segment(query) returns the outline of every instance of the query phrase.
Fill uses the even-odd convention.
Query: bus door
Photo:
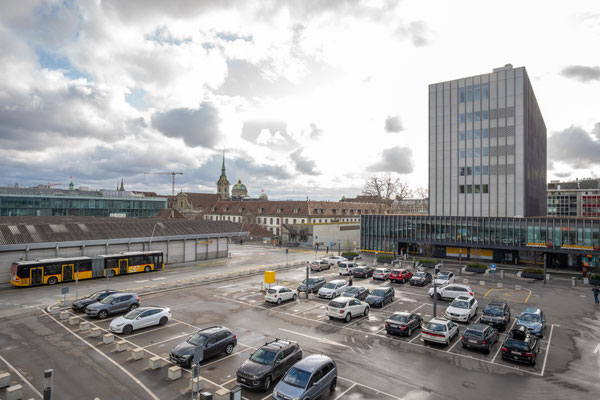
[[[69,264],[67,265],[62,265],[62,281],[69,281],[73,280],[73,272],[74,264]]]
[[[41,285],[43,282],[43,267],[34,267],[30,268],[30,285]]]
[[[127,271],[128,265],[128,259],[120,259],[119,262],[119,274],[125,274],[129,271]]]
[[[154,270],[159,270],[162,268],[162,264],[160,262],[160,257],[157,255],[153,255],[152,257],[152,261],[154,266]]]

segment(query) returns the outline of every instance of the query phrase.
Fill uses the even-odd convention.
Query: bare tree
[[[398,177],[393,177],[390,173],[380,176],[373,176],[366,181],[361,194],[374,197],[379,206],[380,212],[391,206],[394,200],[402,200],[408,198],[412,195],[412,191],[407,183],[402,181]]]
[[[414,196],[419,199],[427,199],[428,197],[428,188],[426,187],[418,187],[414,192]]]

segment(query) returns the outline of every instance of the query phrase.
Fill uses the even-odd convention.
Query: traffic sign
[[[61,294],[65,295],[69,293],[69,287],[65,287],[61,288]]]
[[[289,250],[287,247],[286,249],[286,254],[290,253],[289,252]]]
[[[490,273],[495,274],[496,272],[496,264],[491,264],[490,267]]]

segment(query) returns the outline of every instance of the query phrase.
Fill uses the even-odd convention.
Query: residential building
[[[565,182],[553,181],[548,184],[547,199],[547,212],[548,216],[596,217],[600,217],[600,179],[585,179]]]

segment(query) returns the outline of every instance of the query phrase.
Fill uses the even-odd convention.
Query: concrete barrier
[[[501,270],[499,271],[500,279],[504,279],[504,270]]]
[[[78,317],[73,316],[68,319],[69,325],[73,326],[78,324],[80,320]]]
[[[463,279],[463,284],[468,285],[469,283],[469,279]]]
[[[520,291],[521,290],[521,286],[519,285],[515,285],[515,289],[516,291]]]
[[[50,308],[50,314],[54,316],[59,315],[61,311],[59,308]]]
[[[89,330],[90,326],[89,322],[85,321],[83,321],[79,323],[79,330],[83,332]]]
[[[171,380],[176,380],[182,377],[182,371],[180,367],[176,366],[173,366],[168,369],[168,379]]]
[[[102,333],[102,329],[98,327],[95,327],[91,329],[90,334],[91,337],[99,337]]]
[[[9,387],[6,390],[6,400],[21,400],[23,395],[22,393],[23,389],[21,385],[17,384]]]
[[[62,320],[67,320],[69,317],[69,312],[65,311],[60,311],[59,318]]]
[[[571,277],[571,287],[574,288],[576,287],[576,277]]]
[[[497,288],[502,288],[503,287],[503,283],[498,282],[497,284]]]
[[[485,281],[481,281],[479,282],[480,286],[485,286]]]
[[[149,359],[149,363],[148,368],[152,370],[155,370],[161,368],[162,364],[162,359],[158,356],[154,356]]]
[[[131,355],[132,359],[134,360],[138,360],[143,359],[144,355],[144,350],[141,348],[136,348],[132,350]]]
[[[6,372],[0,374],[0,388],[4,388],[10,386],[10,381],[11,377],[10,373]]]
[[[230,390],[223,388],[216,391],[214,396],[214,400],[230,400],[231,394]]]
[[[110,344],[114,342],[114,335],[109,333],[105,334],[104,333],[103,339],[103,343],[106,344]]]
[[[118,352],[122,352],[127,350],[127,342],[123,340],[116,342],[116,351]]]
[[[190,390],[194,393],[200,392],[204,387],[204,379],[200,377],[195,377],[197,378],[190,379]]]

